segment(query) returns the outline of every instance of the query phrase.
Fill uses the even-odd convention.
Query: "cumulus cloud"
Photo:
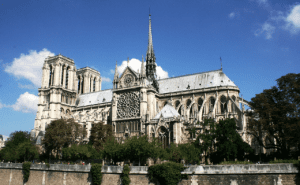
[[[260,36],[258,35],[264,34],[266,39],[271,39],[272,37],[272,35],[275,31],[275,26],[274,26],[267,22],[265,22],[260,29],[256,30],[255,32],[255,36]]]
[[[227,16],[232,19],[236,16],[235,12],[232,12]]]
[[[111,82],[111,79],[106,77],[101,77],[103,83],[104,82]]]
[[[20,95],[20,96],[17,100],[15,104],[8,106],[11,107],[16,111],[20,111],[26,113],[36,113],[38,105],[38,96],[36,96],[27,92],[24,92],[26,93]]]
[[[286,22],[286,29],[287,29],[292,33],[298,33],[298,32],[300,29],[300,4],[296,5],[292,7],[290,12],[287,16],[285,20]]]
[[[5,67],[5,72],[9,73],[13,75],[19,79],[22,78],[26,79],[32,82],[36,87],[40,87],[41,85],[42,72],[42,68],[44,61],[45,58],[49,56],[54,56],[54,53],[51,52],[46,49],[44,49],[38,52],[35,50],[30,50],[28,54],[24,54],[22,53],[19,58],[14,58],[13,62],[9,65]]]
[[[129,60],[129,64],[128,64],[130,68],[137,72],[141,72],[141,61],[137,59],[133,58],[134,59]],[[169,76],[168,77],[168,72],[163,70],[161,66],[156,65],[156,74],[158,79],[168,78]],[[126,69],[127,65],[127,61],[123,61],[121,65],[117,67],[119,68],[117,69],[119,74],[122,74],[125,69]],[[146,63],[145,64],[146,66]]]
[[[25,85],[18,83],[18,87],[22,89],[33,89],[36,87],[34,85],[30,84]]]

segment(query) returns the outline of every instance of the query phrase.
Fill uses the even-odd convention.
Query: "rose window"
[[[139,93],[137,92],[128,92],[124,93],[119,96],[117,107],[117,112],[118,118],[129,118],[139,116],[140,109],[139,100]]]

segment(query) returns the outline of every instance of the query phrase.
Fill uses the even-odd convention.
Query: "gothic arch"
[[[214,96],[211,96],[209,99],[209,112],[213,112],[214,108],[214,106],[216,99]]]
[[[155,134],[155,136],[157,136],[159,142],[161,142],[163,147],[164,148],[168,147],[170,144],[169,138],[169,134],[170,134],[168,129],[163,126],[158,126],[160,127],[157,127]]]
[[[223,95],[221,95],[220,102],[220,106],[221,114],[225,114],[223,113],[228,112],[227,103],[227,98]]]

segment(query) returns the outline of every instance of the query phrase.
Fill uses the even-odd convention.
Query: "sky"
[[[1,0],[0,6],[0,133],[6,137],[14,131],[29,131],[33,128],[37,109],[38,89],[41,85],[42,65],[46,57],[61,54],[74,60],[77,69],[88,66],[97,70],[101,73],[102,81],[102,89],[111,89],[116,61],[117,61],[119,74],[126,66],[128,57],[130,61],[129,65],[138,71],[142,58],[146,54],[148,41],[149,7],[151,12],[153,43],[156,58],[158,78],[164,78],[221,69],[220,56],[222,60],[223,72],[240,88],[240,94],[244,99],[249,100],[257,94],[276,85],[276,79],[289,73],[299,73],[300,65],[300,1],[286,0],[230,0],[226,1],[220,0],[142,0],[47,0]]]

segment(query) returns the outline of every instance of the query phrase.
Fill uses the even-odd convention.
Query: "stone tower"
[[[71,115],[71,108],[75,105],[76,93],[76,68],[73,60],[69,58],[60,55],[49,57],[45,59],[43,67],[42,82],[41,88],[38,89],[39,93],[38,94],[39,98],[38,109],[35,121],[35,124],[32,135],[38,135],[39,131],[45,131],[46,126],[53,120],[58,119],[67,115]]]

